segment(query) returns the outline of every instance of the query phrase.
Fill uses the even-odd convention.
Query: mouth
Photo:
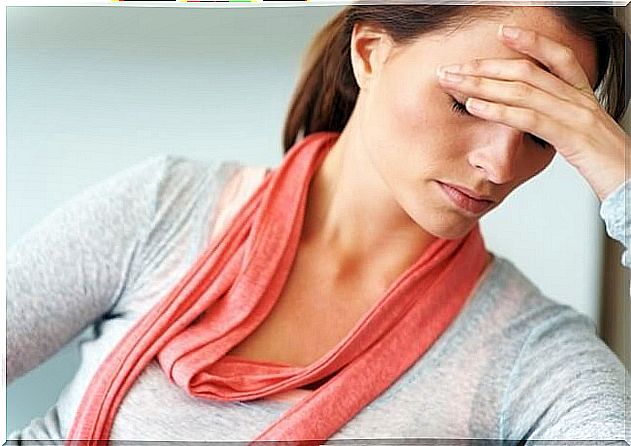
[[[443,192],[452,204],[474,216],[479,216],[481,215],[492,207],[494,203],[492,200],[486,198],[482,198],[478,195],[474,196],[469,195],[470,191],[466,190],[466,191],[457,186],[437,181]]]

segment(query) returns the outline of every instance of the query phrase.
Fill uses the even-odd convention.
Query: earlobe
[[[359,23],[354,25],[350,44],[351,62],[355,79],[360,89],[368,89],[371,80],[379,69],[385,59],[384,50],[387,50],[388,43],[387,34],[381,30],[369,25]]]

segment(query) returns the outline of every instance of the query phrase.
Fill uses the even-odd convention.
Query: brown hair
[[[303,60],[303,71],[292,98],[283,130],[283,145],[285,154],[301,136],[320,131],[342,131],[351,115],[359,92],[353,73],[350,58],[350,41],[354,24],[361,22],[376,25],[383,29],[396,44],[404,45],[421,36],[434,31],[455,29],[465,23],[479,17],[488,17],[492,14],[503,14],[502,8],[490,5],[447,6],[443,5],[356,5],[345,8],[325,25],[314,38]],[[618,122],[622,121],[629,99],[625,88],[625,42],[630,39],[615,17],[613,7],[550,7],[575,34],[588,38],[595,43],[597,54],[597,65],[596,94],[603,107]]]

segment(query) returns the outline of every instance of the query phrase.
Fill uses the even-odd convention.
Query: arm
[[[154,202],[161,172],[166,164],[166,157],[156,157],[126,170],[80,194],[53,212],[24,236],[7,253],[7,379],[8,383],[45,361],[87,326],[107,313],[129,284],[132,267],[137,250],[154,213]]]
[[[631,204],[631,180],[627,180],[611,193],[602,201],[600,209],[600,216],[605,221],[607,234],[612,238],[618,241],[624,246],[625,250],[622,257],[622,264],[628,268],[631,268],[631,258],[629,258],[629,248],[631,245],[631,207],[628,206]]]

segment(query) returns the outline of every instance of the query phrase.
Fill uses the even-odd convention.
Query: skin
[[[624,148],[627,135],[599,106],[591,91],[596,78],[596,55],[593,43],[570,32],[547,7],[503,7],[507,13],[504,17],[476,21],[451,33],[447,30],[422,36],[406,46],[397,46],[382,29],[363,24],[355,24],[351,44],[351,58],[355,77],[360,89],[357,103],[349,122],[311,182],[299,253],[317,253],[329,266],[331,287],[360,277],[375,289],[384,289],[410,266],[436,238],[454,239],[465,236],[481,218],[452,205],[436,181],[459,185],[491,197],[496,208],[511,192],[546,168],[558,151],[585,177],[601,200],[624,181]],[[452,110],[453,96],[461,103],[471,96],[491,103],[484,113],[467,108],[471,116],[459,115]],[[461,72],[467,76],[463,82],[448,82],[437,75],[438,68],[459,63]],[[510,41],[498,33],[501,24],[514,25],[523,31],[521,39]],[[538,146],[531,134],[553,144],[546,148]]]
[[[360,92],[351,119],[310,183],[301,238],[288,280],[271,313],[251,335],[230,352],[235,356],[305,367],[320,358],[341,341],[391,285],[438,238],[463,238],[478,222],[481,215],[473,215],[453,205],[435,181],[460,185],[492,198],[496,208],[512,191],[544,169],[558,152],[584,176],[601,199],[623,182],[625,133],[598,105],[591,92],[596,74],[595,50],[592,43],[573,34],[545,7],[510,8],[501,7],[504,14],[459,27],[455,33],[445,30],[421,37],[407,45],[397,47],[383,30],[363,24],[356,25],[351,38],[351,61]],[[470,117],[452,110],[452,95],[462,102],[469,98],[489,101],[487,112],[476,112],[469,106]],[[512,44],[497,33],[501,23],[523,27],[526,38]],[[457,63],[466,76],[462,82],[448,82],[437,75],[438,68]],[[549,142],[554,147],[540,148],[529,134]],[[488,253],[487,266],[493,260]]]

